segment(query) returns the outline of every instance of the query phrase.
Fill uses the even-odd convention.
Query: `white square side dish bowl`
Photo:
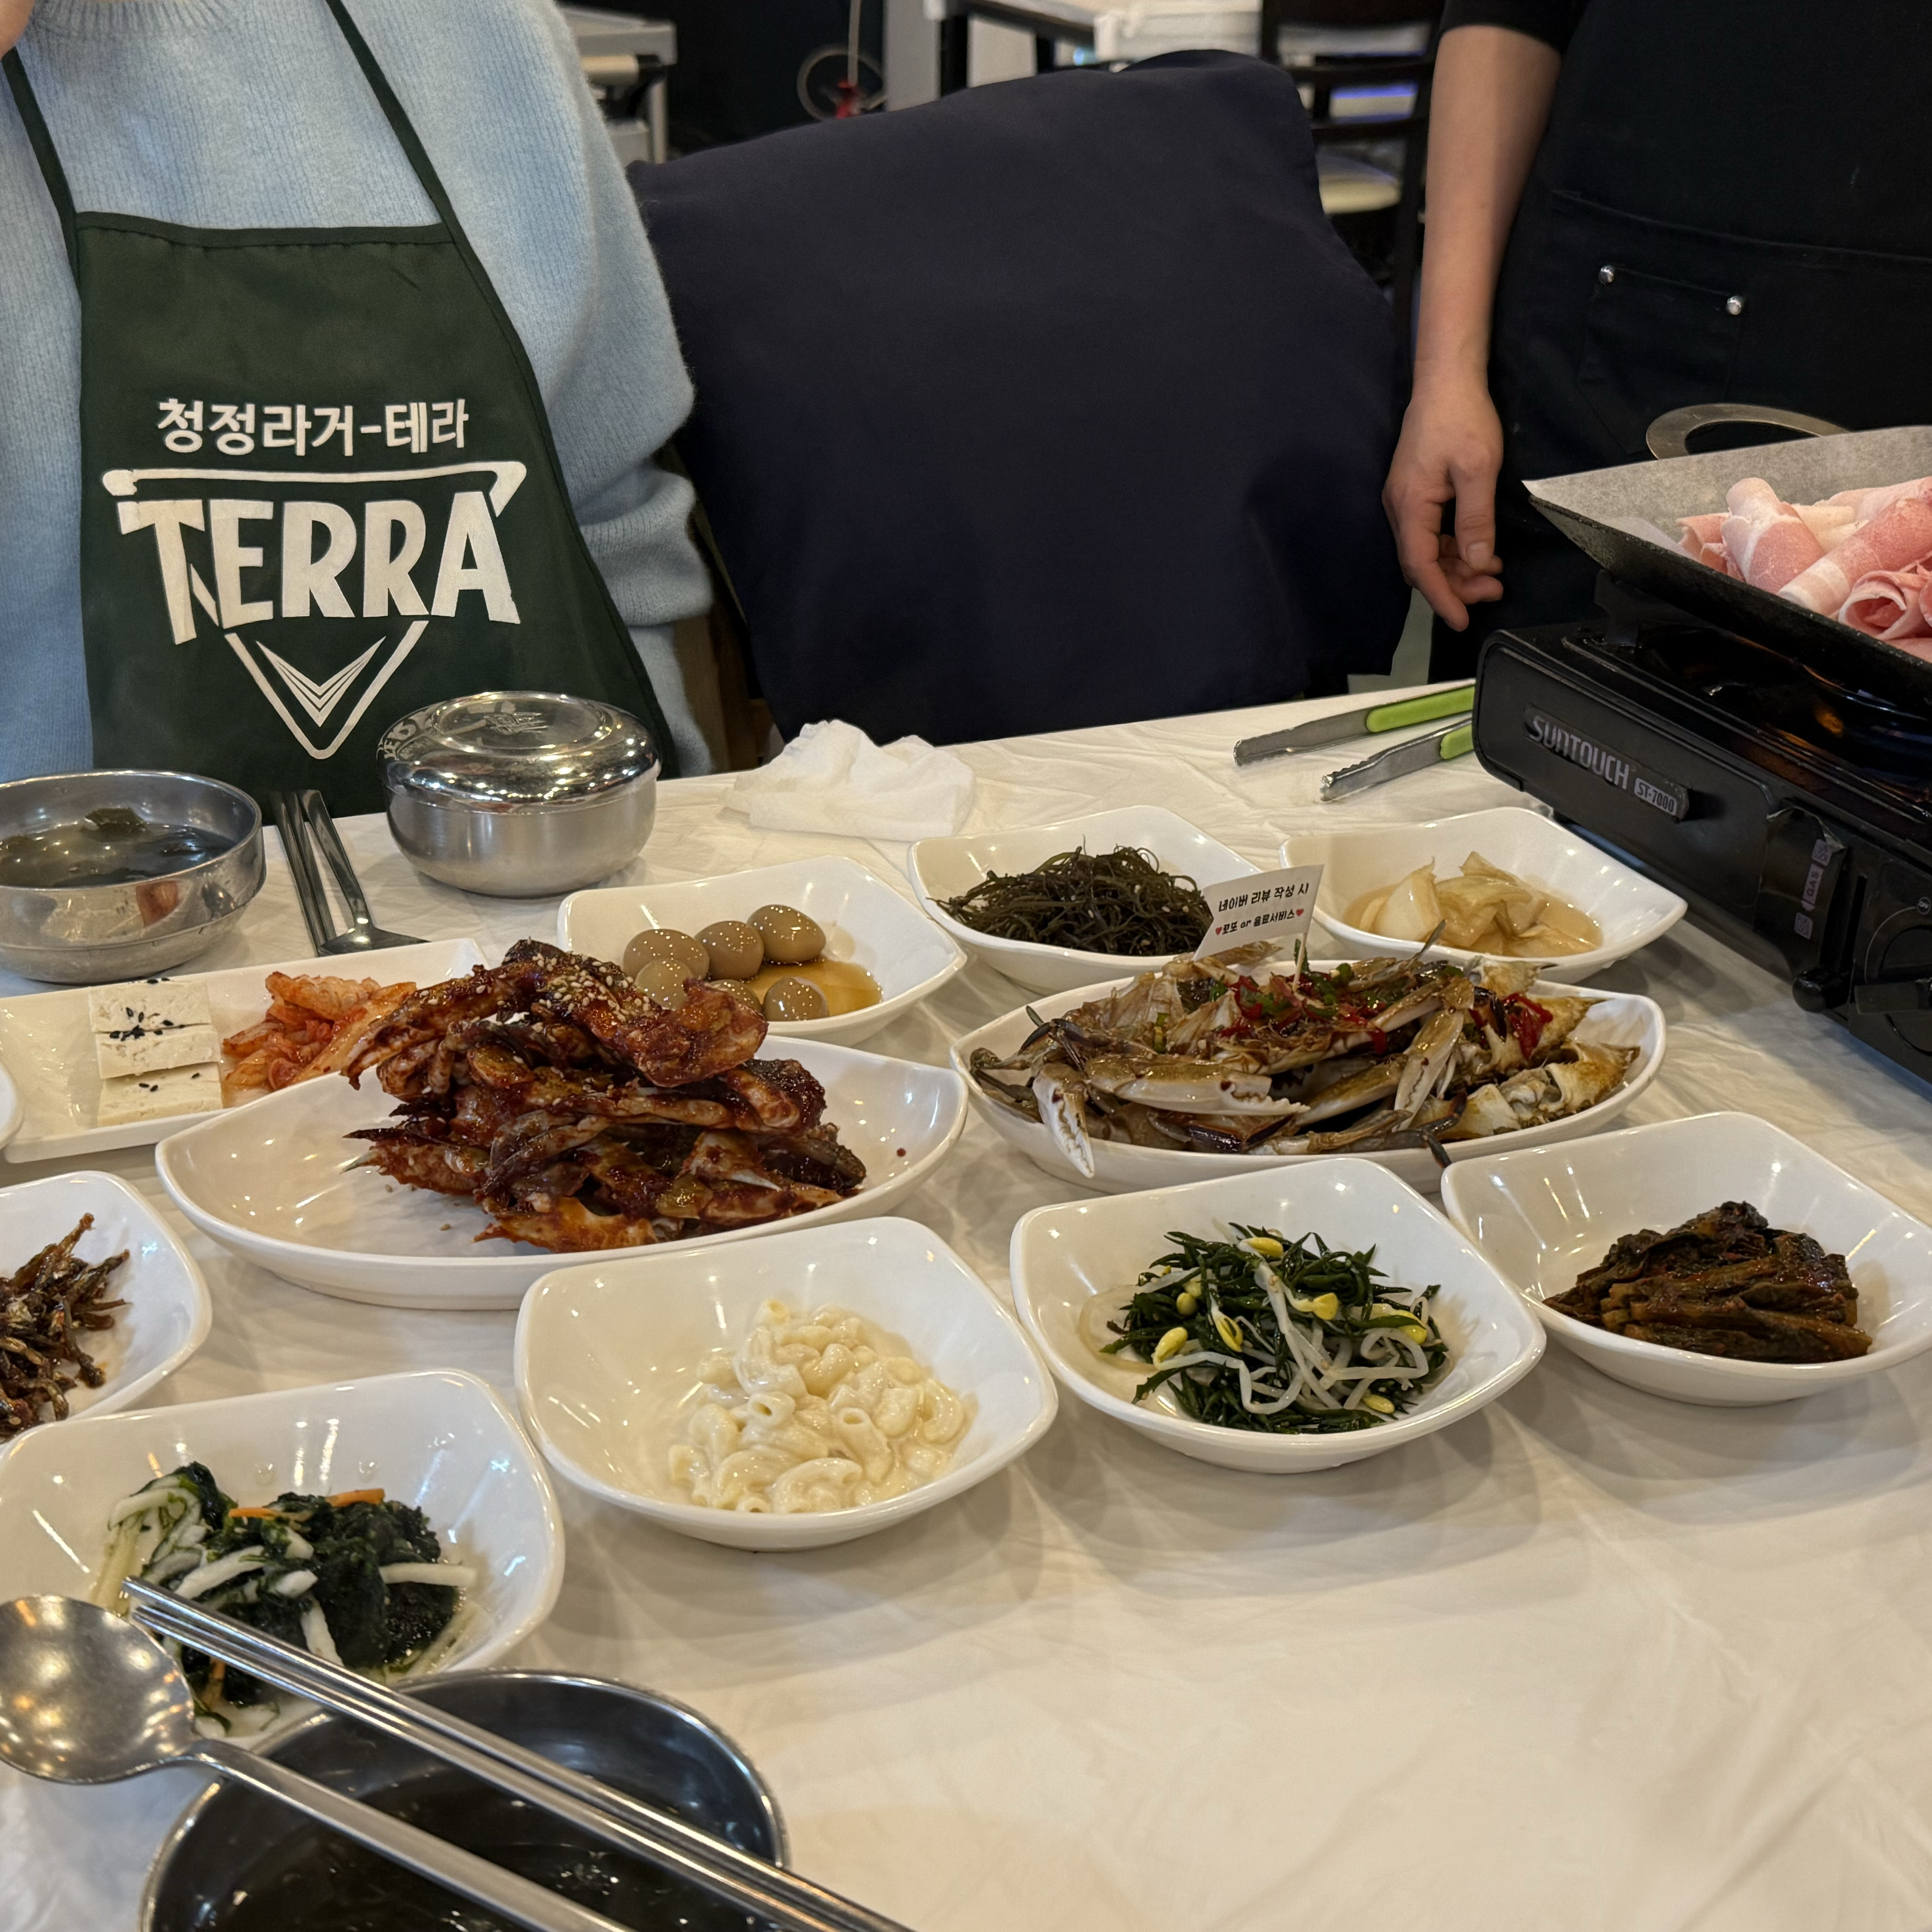
[[[1220,1466],[1256,1473],[1289,1473],[1330,1468],[1375,1456],[1475,1413],[1527,1375],[1543,1354],[1544,1335],[1510,1286],[1433,1206],[1384,1168],[1360,1159],[1338,1156],[1292,1172],[1277,1164],[1234,1178],[1034,1209],[1016,1224],[1010,1245],[1012,1280],[1019,1315],[1064,1388],[1083,1402],[1178,1452]],[[1224,1237],[1233,1223],[1276,1228],[1292,1240],[1316,1233],[1332,1247],[1375,1250],[1375,1264],[1394,1286],[1440,1286],[1433,1313],[1452,1353],[1443,1375],[1412,1412],[1378,1426],[1335,1434],[1280,1434],[1225,1428],[1191,1420],[1159,1396],[1136,1404],[1132,1391],[1150,1371],[1148,1364],[1100,1354],[1082,1334],[1082,1316],[1096,1295],[1121,1306],[1142,1274],[1172,1246],[1171,1232]]]
[[[105,1126],[97,1126],[101,1085],[88,1016],[88,988],[79,986],[0,999],[0,1139],[8,1160],[22,1162],[86,1154],[158,1142],[184,1124],[212,1117],[191,1114]],[[222,1038],[261,1022],[268,1006],[266,976],[272,972],[428,985],[466,974],[484,958],[475,940],[466,938],[383,950],[368,955],[274,962],[204,974],[168,975],[168,978],[206,986],[214,1032]],[[24,1118],[10,1142],[4,1130],[8,1067],[22,1090]]]
[[[1324,868],[1313,910],[1314,920],[1347,950],[1360,957],[1382,953],[1402,944],[1347,924],[1346,913],[1362,896],[1393,884],[1432,862],[1438,878],[1456,875],[1472,851],[1575,905],[1598,922],[1604,944],[1591,951],[1544,963],[1543,977],[1553,982],[1580,982],[1592,970],[1625,958],[1663,935],[1685,914],[1685,902],[1544,815],[1522,808],[1505,806],[1409,826],[1382,826],[1293,833],[1282,844],[1284,865],[1322,864]],[[1466,964],[1485,956],[1443,945],[1437,952]]]
[[[647,1257],[559,1268],[537,1282],[519,1314],[515,1348],[517,1390],[526,1423],[554,1468],[572,1484],[666,1527],[706,1542],[758,1550],[804,1550],[850,1540],[908,1520],[970,1489],[1027,1452],[1050,1427],[1058,1406],[1054,1385],[1018,1326],[956,1254],[920,1224],[886,1218],[773,1234],[754,1244],[707,1252],[666,1250]],[[779,1300],[802,1314],[828,1303],[852,1310],[899,1340],[932,1375],[974,1402],[975,1412],[950,1467],[932,1483],[886,1501],[824,1514],[752,1514],[701,1507],[686,1500],[666,1468],[681,1406],[698,1384],[697,1367],[718,1349],[736,1346],[766,1299]]]
[[[128,1304],[115,1312],[112,1328],[86,1332],[83,1346],[105,1374],[99,1388],[77,1387],[67,1392],[70,1418],[55,1426],[64,1430],[84,1414],[104,1414],[130,1407],[193,1355],[206,1340],[212,1320],[209,1294],[200,1268],[154,1210],[128,1184],[107,1174],[78,1172],[0,1188],[0,1280],[8,1279],[37,1252],[70,1233],[84,1215],[92,1214],[94,1224],[76,1246],[76,1256],[84,1262],[94,1262],[125,1250],[128,1259],[109,1277],[108,1297]],[[0,1446],[2,1457],[49,1428],[44,1421]]]
[[[365,1144],[344,1136],[389,1118],[395,1102],[370,1078],[358,1090],[336,1076],[288,1088],[243,1110],[212,1116],[175,1135],[156,1150],[157,1170],[172,1201],[196,1227],[230,1250],[289,1281],[350,1300],[406,1308],[514,1308],[532,1282],[560,1264],[560,1256],[521,1244],[476,1242],[488,1218],[472,1201],[391,1183],[374,1170],[358,1168]],[[728,1228],[677,1246],[719,1246],[791,1228],[883,1214],[935,1169],[963,1128],[966,1104],[962,1082],[952,1070],[888,1058],[828,1042],[796,1041],[788,1049],[826,1088],[826,1118],[868,1168],[868,1180],[854,1196],[789,1220]],[[607,1250],[602,1260],[668,1249]]]
[[[1474,1160],[1452,1168],[1444,1184],[1444,1211],[1519,1289],[1554,1340],[1610,1376],[1652,1394],[1709,1406],[1744,1406],[1792,1400],[1894,1367],[1932,1347],[1932,1229],[1770,1122],[1743,1113],[1720,1112],[1631,1128],[1598,1139]],[[1828,1251],[1844,1255],[1858,1298],[1858,1321],[1875,1342],[1867,1355],[1824,1364],[1759,1363],[1702,1355],[1614,1334],[1545,1306],[1547,1299],[1568,1292],[1580,1272],[1599,1263],[1616,1238],[1643,1229],[1665,1230],[1726,1201],[1748,1202],[1775,1227],[1810,1234]]]
[[[1166,870],[1191,878],[1202,888],[1253,874],[1260,869],[1172,812],[1156,806],[1136,806],[1042,826],[916,842],[910,848],[908,867],[920,904],[933,920],[973,956],[990,964],[1024,987],[1052,994],[1084,986],[1130,963],[1138,970],[1158,967],[1170,955],[1126,962],[1118,956],[994,937],[974,931],[947,914],[939,902],[963,893],[994,871],[1010,874],[1029,870],[1058,853],[1084,847],[1090,852],[1104,852],[1125,844],[1150,852]]]
[[[0,1149],[8,1145],[17,1134],[25,1119],[25,1106],[18,1087],[10,1076],[4,1062],[0,1062]]]
[[[422,1509],[448,1555],[478,1570],[465,1629],[442,1668],[478,1668],[498,1660],[546,1618],[562,1579],[562,1532],[544,1466],[506,1408],[485,1383],[459,1371],[424,1371],[96,1418],[30,1432],[0,1464],[0,1600],[37,1594],[89,1594],[104,1554],[106,1513],[118,1500],[188,1461],[201,1462],[238,1504],[265,1503],[287,1490],[317,1494],[372,1486]]]
[[[1035,1000],[956,1041],[951,1054],[976,1111],[1004,1141],[1026,1154],[1044,1172],[1082,1188],[1113,1192],[1165,1187],[1256,1169],[1325,1166],[1344,1156],[1334,1154],[1247,1154],[1139,1146],[1096,1138],[1092,1144],[1096,1172],[1085,1177],[1066,1159],[1045,1127],[988,1096],[970,1075],[971,1055],[982,1048],[1003,1057],[1016,1052],[1035,1028],[1033,1015],[1053,1019],[1130,982],[1120,980]],[[1636,1048],[1637,1054],[1622,1086],[1592,1108],[1563,1119],[1486,1139],[1445,1143],[1443,1150],[1454,1163],[1466,1161],[1505,1144],[1512,1148],[1545,1145],[1594,1134],[1621,1115],[1654,1080],[1665,1051],[1665,1024],[1660,1007],[1646,998],[1538,981],[1532,992],[1589,997],[1601,1001],[1576,1030],[1580,1040]],[[1442,1168],[1426,1147],[1348,1157],[1370,1160],[1426,1192],[1440,1186]]]
[[[670,928],[692,934],[718,920],[740,920],[766,903],[790,904],[814,920],[826,932],[826,957],[857,964],[878,983],[882,998],[877,1006],[819,1020],[772,1022],[771,1036],[856,1042],[931,996],[965,964],[966,956],[958,946],[898,891],[848,857],[832,856],[802,860],[688,882],[588,890],[569,895],[559,908],[558,944],[566,950],[620,962],[629,940],[642,929]]]

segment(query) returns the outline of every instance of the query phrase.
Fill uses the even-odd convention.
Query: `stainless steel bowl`
[[[0,838],[77,822],[91,811],[111,806],[128,808],[150,821],[196,827],[232,842],[224,852],[178,872],[134,883],[47,887],[0,885],[0,964],[32,978],[68,983],[99,983],[143,977],[175,967],[203,952],[236,920],[262,886],[264,874],[261,812],[248,794],[220,782],[192,775],[142,771],[98,771],[23,779],[0,784]]]
[[[624,866],[642,849],[653,824],[660,756],[646,729],[628,713],[598,702],[546,692],[488,692],[427,706],[392,725],[380,743],[390,826],[400,849],[426,874],[466,890],[500,897],[554,896],[592,884]]]
[[[431,1678],[412,1694],[587,1775],[687,1817],[747,1850],[784,1864],[788,1848],[776,1804],[737,1748],[698,1714],[672,1701],[616,1683],[546,1672],[491,1670]],[[406,1808],[441,1835],[505,1863],[511,1846],[542,1846],[542,1863],[518,1857],[543,1882],[596,1855],[604,1886],[585,1901],[624,1924],[746,1927],[744,1915],[591,1841],[434,1760],[348,1721],[318,1712],[270,1743],[267,1754],[338,1790],[392,1811]],[[147,1881],[140,1921],[142,1932],[221,1932],[252,1900],[266,1919],[275,1912],[277,1883],[333,1839],[320,1827],[254,1791],[231,1785],[212,1786],[192,1804],[164,1844]],[[333,1908],[342,1903],[323,1892],[320,1902]],[[626,1911],[649,1894],[645,1912]],[[355,1923],[388,1923],[388,1914]],[[398,1885],[421,1885],[398,1872]]]

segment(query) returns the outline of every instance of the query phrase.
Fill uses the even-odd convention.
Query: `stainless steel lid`
[[[386,788],[456,802],[491,805],[554,804],[595,797],[657,772],[661,760],[647,728],[628,713],[601,702],[556,693],[498,692],[481,693],[424,706],[389,727],[379,745]]]

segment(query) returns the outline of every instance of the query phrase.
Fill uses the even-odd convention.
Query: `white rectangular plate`
[[[19,1090],[25,1116],[17,1134],[4,1148],[8,1161],[27,1162],[156,1143],[200,1115],[176,1115],[104,1127],[97,1124],[100,1088],[88,1013],[88,988],[75,987],[0,1000],[0,1064]],[[265,982],[269,972],[431,983],[464,974],[484,961],[476,940],[465,938],[388,949],[364,955],[276,962],[202,974],[169,976],[206,985],[215,1031],[222,1038],[260,1022],[268,1004]]]

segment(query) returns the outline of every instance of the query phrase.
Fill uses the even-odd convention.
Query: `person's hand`
[[[1502,452],[1502,425],[1484,381],[1476,375],[1432,376],[1420,369],[1382,496],[1404,574],[1439,616],[1458,632],[1468,627],[1469,606],[1502,597],[1501,562],[1495,554],[1495,495]],[[1442,509],[1453,500],[1456,506],[1454,531],[1442,529]]]
[[[0,0],[0,55],[11,50],[23,34],[35,0]]]

